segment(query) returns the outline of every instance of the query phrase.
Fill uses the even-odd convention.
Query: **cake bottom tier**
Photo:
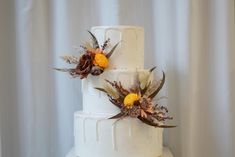
[[[137,119],[131,118],[125,118],[119,121],[107,119],[113,115],[103,114],[90,114],[79,111],[75,113],[74,120],[74,125],[75,147],[75,155],[81,157],[157,157],[162,155],[162,137],[163,129],[150,126],[143,123]]]

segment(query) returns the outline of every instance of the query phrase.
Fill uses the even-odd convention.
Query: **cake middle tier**
[[[121,110],[118,108],[109,101],[108,96],[104,93],[95,89],[95,87],[99,87],[103,88],[106,84],[107,87],[107,83],[105,80],[113,81],[117,81],[122,83],[123,87],[128,89],[134,85],[137,75],[137,74],[142,75],[149,73],[149,70],[108,70],[98,77],[90,76],[82,81],[83,102],[83,111],[87,113],[104,113],[113,114],[117,113]]]

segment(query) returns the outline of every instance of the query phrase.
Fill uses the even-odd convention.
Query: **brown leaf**
[[[162,88],[165,82],[165,74],[163,71],[163,77],[159,86],[158,87],[153,93],[148,96],[149,98],[153,99],[159,92]]]
[[[63,72],[69,72],[73,69],[60,68],[52,68],[55,70]]]
[[[156,66],[152,68],[149,70],[150,73],[154,71],[156,68]]]
[[[137,118],[142,121],[144,123],[148,125],[160,128],[173,128],[177,126],[167,125],[162,125],[151,121],[147,119],[140,116]]]
[[[93,48],[95,49],[99,48],[98,40],[96,38],[93,33],[92,33],[88,30],[87,30],[89,34],[90,34],[92,38],[92,43],[93,41],[92,45],[93,43]]]
[[[122,102],[117,99],[112,98],[112,96],[108,95],[109,99],[109,101],[115,105],[117,107],[121,109],[123,105]]]
[[[94,88],[102,92],[107,93],[107,91],[103,88],[96,87]]]
[[[127,116],[123,113],[121,112],[116,115],[109,118],[110,119],[115,119],[124,118],[122,117]]]
[[[105,50],[107,46],[110,41],[110,38],[108,38],[104,43],[102,46],[102,50]]]
[[[119,42],[115,45],[114,46],[110,51],[110,52],[105,55],[107,56],[105,57],[110,58],[116,48],[119,44],[121,42]]]

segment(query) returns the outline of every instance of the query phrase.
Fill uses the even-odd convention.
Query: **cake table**
[[[172,153],[171,152],[168,148],[165,147],[163,151],[163,156],[161,157],[173,157]],[[76,157],[78,156],[75,156],[74,149],[73,147],[68,154],[67,153],[66,157]]]

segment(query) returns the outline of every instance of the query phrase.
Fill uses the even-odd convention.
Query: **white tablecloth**
[[[163,156],[161,157],[173,157],[173,156],[169,149],[165,147],[163,151]],[[70,152],[65,156],[67,157],[76,157],[74,153],[74,148],[72,148]]]

